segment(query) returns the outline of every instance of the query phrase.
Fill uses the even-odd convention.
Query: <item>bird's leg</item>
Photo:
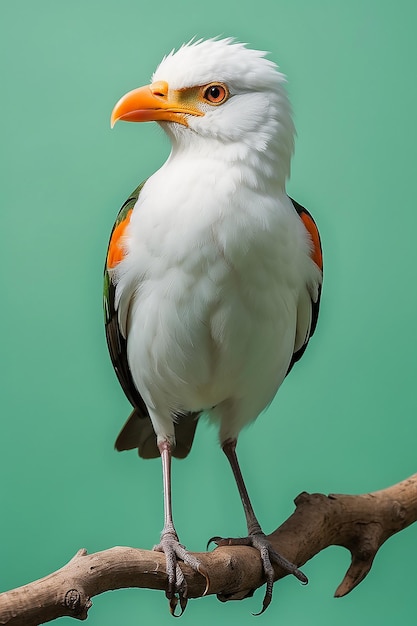
[[[165,553],[168,582],[166,596],[169,601],[170,610],[172,615],[175,615],[175,610],[179,600],[181,611],[180,616],[184,611],[188,602],[187,593],[187,584],[183,573],[178,563],[178,559],[191,566],[191,568],[200,573],[206,578],[206,588],[204,594],[208,592],[209,581],[207,573],[205,568],[199,560],[186,550],[184,546],[180,544],[176,530],[173,523],[171,489],[171,469],[172,447],[170,441],[164,440],[158,444],[162,462],[164,503],[164,526],[161,535],[160,543],[153,548],[154,550]]]
[[[308,581],[307,577],[292,563],[275,551],[263,532],[254,512],[239,464],[236,452],[236,439],[228,439],[223,443],[222,448],[231,466],[236,482],[244,509],[248,531],[248,537],[244,538],[232,538],[224,539],[217,537],[212,539],[218,546],[225,545],[249,545],[255,548],[259,551],[267,581],[266,586],[266,592],[264,597],[262,609],[259,614],[263,613],[270,604],[272,597],[272,592],[275,575],[273,565],[274,563],[289,573],[297,577],[305,585]]]

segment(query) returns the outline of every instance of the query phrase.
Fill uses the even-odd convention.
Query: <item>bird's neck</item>
[[[186,143],[173,141],[171,153],[166,165],[177,165],[182,161],[192,164],[197,170],[197,166],[204,167],[204,162],[209,166],[215,162],[217,171],[236,171],[244,184],[248,187],[267,191],[272,188],[284,191],[286,182],[290,173],[290,164],[292,152],[292,144],[283,145],[278,142],[274,143],[261,141],[251,143],[239,142],[231,142],[225,143],[213,139],[193,137],[193,141]]]

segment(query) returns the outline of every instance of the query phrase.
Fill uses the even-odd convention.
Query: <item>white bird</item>
[[[247,539],[214,539],[218,545],[235,542],[256,547],[260,552],[268,584],[261,613],[271,601],[275,562],[306,583],[305,575],[273,550],[256,519],[239,467],[235,449],[240,431],[268,406],[294,362],[300,358],[316,326],[322,279],[321,241],[311,215],[285,193],[294,143],[294,128],[283,76],[265,54],[228,38],[192,41],[164,58],[154,74],[151,84],[128,93],[116,105],[112,113],[112,127],[116,121],[157,121],[171,139],[172,149],[167,162],[132,194],[119,212],[110,240],[105,273],[106,334],[111,357],[121,384],[134,409],[115,443],[118,450],[137,448],[142,457],[162,456],[165,517],[160,543],[154,548],[166,554],[168,582],[167,594],[173,614],[178,600],[183,611],[187,601],[187,588],[178,560],[183,560],[208,578],[204,566],[180,544],[173,522],[171,503],[171,456],[185,457],[190,450],[199,416],[203,413],[218,424],[220,444],[231,465],[242,501],[248,528]]]

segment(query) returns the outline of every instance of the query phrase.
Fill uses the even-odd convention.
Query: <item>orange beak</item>
[[[205,114],[198,107],[198,95],[195,89],[189,89],[170,91],[168,84],[164,80],[149,85],[144,86],[129,92],[118,101],[111,114],[111,129],[118,120],[134,122],[155,121],[166,121],[179,123],[188,127],[187,115],[201,116]]]

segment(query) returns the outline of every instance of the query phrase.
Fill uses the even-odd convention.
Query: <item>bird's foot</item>
[[[275,550],[265,534],[262,532],[256,532],[244,538],[228,538],[214,537],[209,540],[208,545],[213,542],[218,546],[231,546],[236,545],[251,546],[259,551],[266,579],[266,590],[261,611],[254,615],[260,615],[267,609],[272,599],[272,594],[275,575],[273,563],[280,567],[289,574],[294,575],[302,584],[307,584],[308,580],[302,571],[297,568],[297,566],[289,561]],[[218,598],[223,601],[228,600],[227,596],[220,596],[219,594]],[[254,594],[248,593],[246,597]]]
[[[188,594],[187,583],[183,573],[178,562],[179,559],[204,576],[206,581],[206,587],[203,595],[207,594],[209,586],[209,579],[205,566],[180,543],[175,532],[170,531],[162,533],[160,543],[153,548],[153,550],[164,553],[166,558],[166,564],[168,583],[166,592],[166,596],[169,602],[170,611],[173,616],[178,617],[182,615],[185,610],[188,600]],[[181,612],[176,616],[175,611],[179,601]]]

